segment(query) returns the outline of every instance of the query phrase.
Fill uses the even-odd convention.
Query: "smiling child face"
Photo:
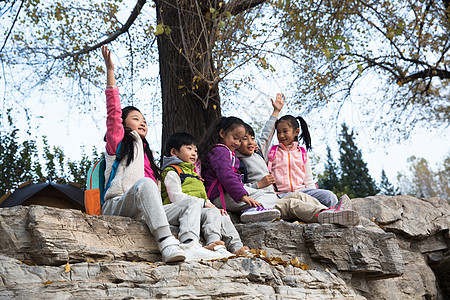
[[[135,130],[140,136],[143,140],[146,137],[148,129],[145,118],[143,116],[139,111],[135,110],[131,111],[131,113],[130,111],[124,121],[124,125],[132,130]]]

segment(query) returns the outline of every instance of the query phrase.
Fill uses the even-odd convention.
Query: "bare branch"
[[[21,1],[20,7],[19,7],[14,20],[6,37],[2,47],[0,50],[0,54],[2,52],[5,46],[12,31],[19,15],[22,7],[23,7],[24,1]]]
[[[55,57],[55,59],[64,59],[68,57],[75,57],[90,52],[99,48],[102,46],[111,42],[118,38],[119,36],[128,31],[128,30],[134,22],[139,14],[142,8],[145,4],[147,0],[138,0],[134,8],[127,21],[120,29],[116,31],[112,34],[106,39],[92,46],[86,47],[79,51],[66,53],[59,56]]]

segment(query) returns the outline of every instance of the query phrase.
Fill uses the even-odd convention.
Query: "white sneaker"
[[[163,262],[171,263],[174,262],[181,262],[185,260],[186,256],[184,252],[180,247],[180,243],[174,236],[170,236],[165,239],[159,243],[159,247],[162,257]]]
[[[202,260],[200,259],[209,260],[222,258],[221,254],[216,252],[205,249],[199,242],[195,241],[191,241],[190,243],[186,244],[182,244],[180,245],[181,249],[183,249],[186,256],[186,260]]]
[[[214,248],[214,252],[216,252],[220,254],[221,256],[221,258],[226,258],[234,256],[236,256],[236,255],[228,251],[224,245],[216,245]]]
[[[266,221],[270,221],[272,220],[280,217],[280,211],[276,209],[266,209],[261,206],[259,207],[252,207],[245,210],[243,212],[240,218],[243,223],[260,222]]]

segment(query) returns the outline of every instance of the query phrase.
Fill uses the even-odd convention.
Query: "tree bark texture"
[[[211,52],[211,40],[215,39],[211,35],[211,22],[204,18],[207,13],[199,13],[198,4],[195,0],[156,0],[157,23],[170,28],[170,33],[166,32],[157,36],[159,55],[160,74],[162,93],[163,126],[162,131],[162,150],[169,135],[175,132],[185,131],[200,140],[211,123],[221,115],[219,91],[217,82],[212,82],[208,72],[203,72],[203,79],[198,76],[200,70],[214,70]],[[198,58],[195,53],[199,54]]]

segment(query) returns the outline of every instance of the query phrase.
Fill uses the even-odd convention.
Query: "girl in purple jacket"
[[[204,180],[204,184],[209,198],[213,204],[220,208],[234,212],[242,213],[241,217],[241,221],[245,223],[263,221],[269,221],[280,216],[280,212],[273,208],[275,204],[273,197],[269,197],[257,189],[245,186],[242,182],[241,176],[238,172],[239,166],[239,160],[235,155],[234,151],[240,146],[241,140],[246,134],[245,124],[241,119],[234,117],[221,117],[211,125],[199,146],[199,156],[201,163],[201,174]]]

